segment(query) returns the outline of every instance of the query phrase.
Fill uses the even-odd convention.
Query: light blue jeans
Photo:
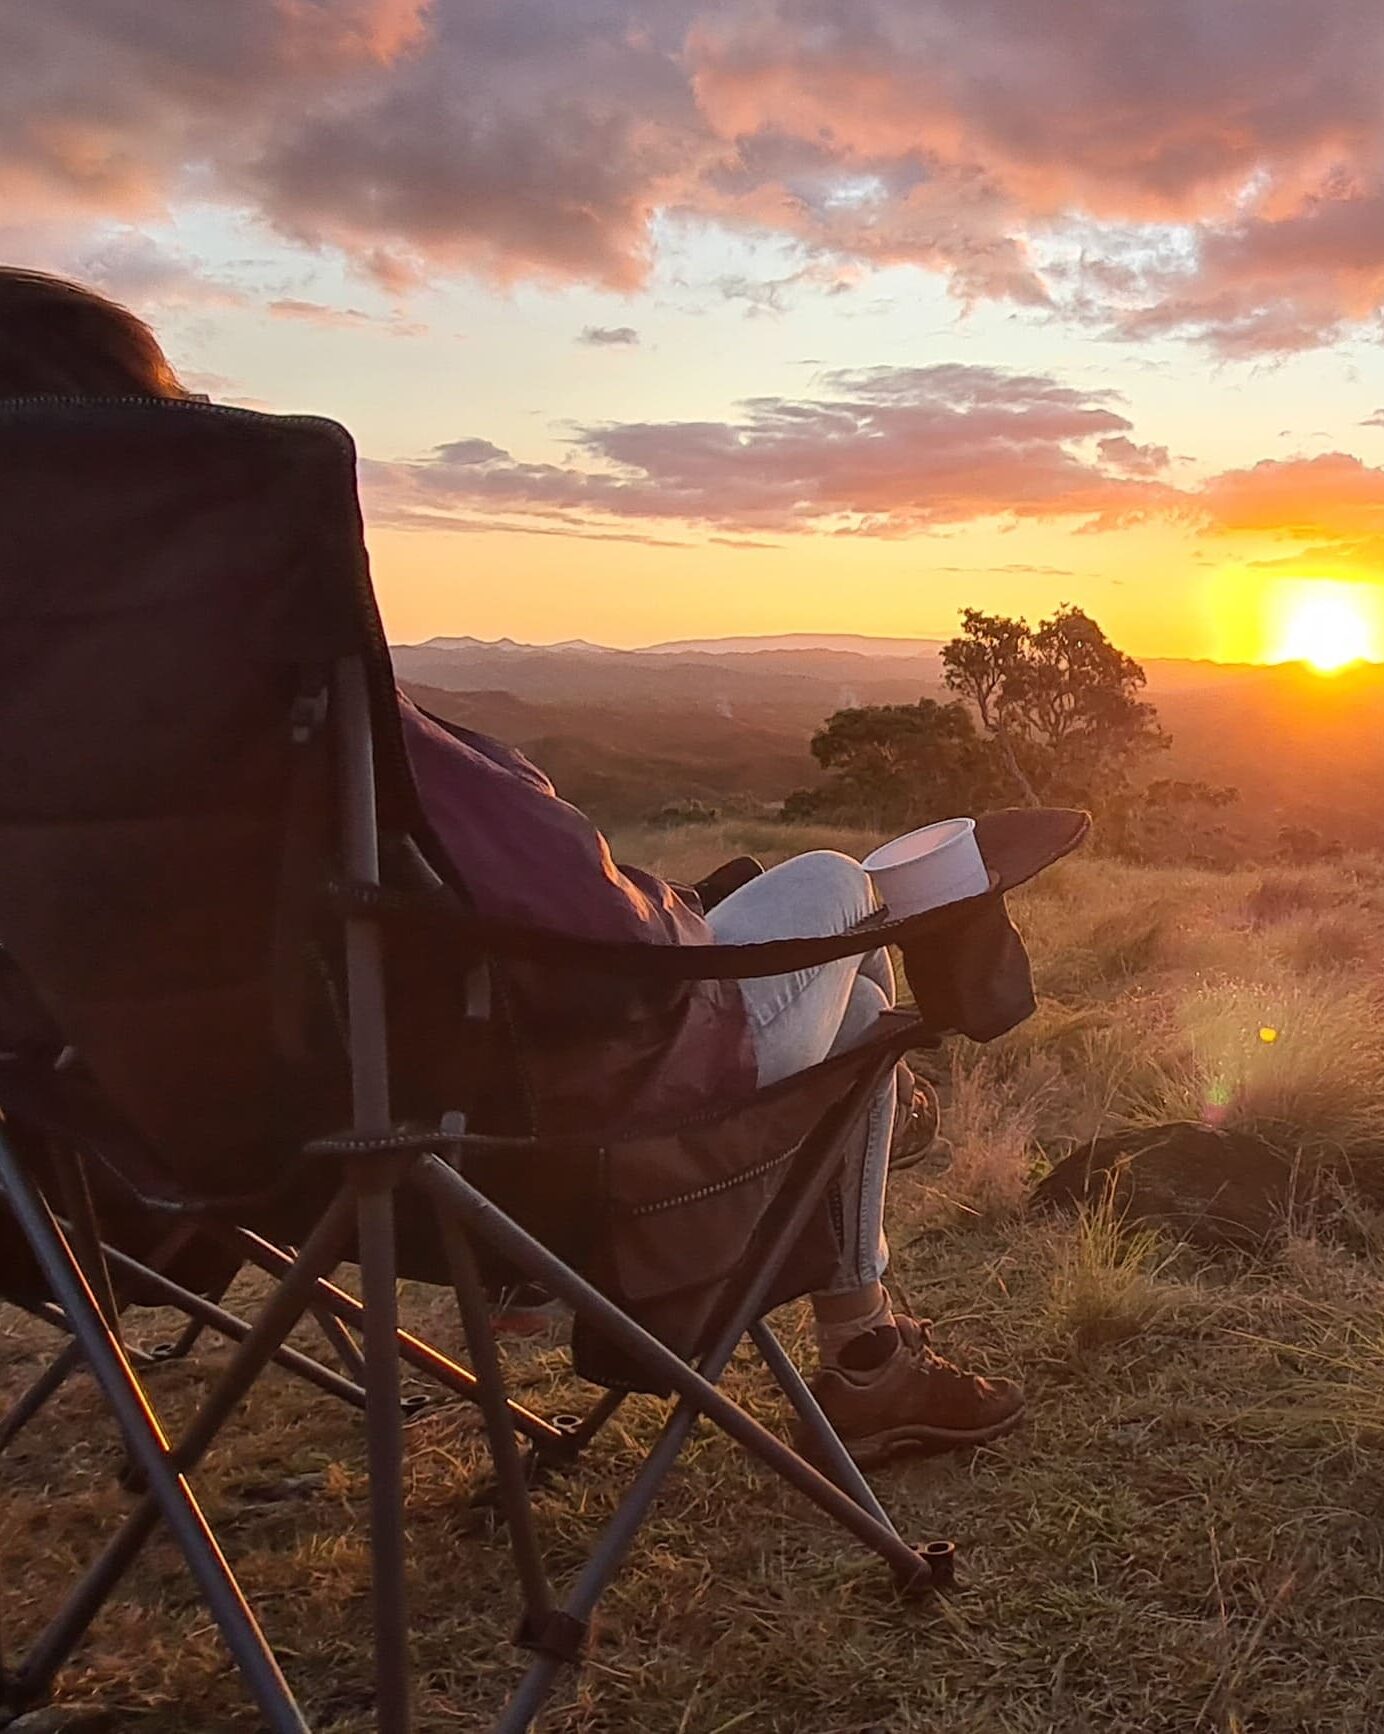
[[[895,983],[889,954],[883,949],[793,973],[739,983],[748,1016],[760,1086],[804,1070],[864,1039],[880,1014],[895,1004]],[[874,907],[872,887],[864,869],[851,857],[831,851],[814,851],[784,862],[737,890],[711,911],[707,919],[719,941],[741,943],[841,933],[865,917]],[[843,1263],[828,1292],[846,1292],[880,1279],[888,1263],[888,1249],[883,1230],[884,1195],[896,1106],[896,1077],[891,1067],[849,1149],[839,1185],[845,1241]]]

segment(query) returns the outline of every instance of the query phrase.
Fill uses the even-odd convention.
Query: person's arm
[[[453,738],[493,763],[549,795],[556,795],[556,790],[550,779],[518,749],[485,734],[440,716],[419,706],[401,690],[399,694],[401,709],[406,707],[444,731]]]
[[[575,937],[655,943],[706,943],[710,937],[697,909],[654,873],[617,868],[603,834],[584,814],[558,796],[550,781],[514,748],[429,715],[402,697],[400,711],[405,743],[423,807],[434,836],[483,915],[530,922]]]

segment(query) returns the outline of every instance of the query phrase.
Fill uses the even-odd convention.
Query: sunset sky
[[[0,258],[65,271],[119,296],[152,321],[191,386],[232,402],[336,416],[358,439],[379,591],[396,640],[448,634],[639,644],[671,637],[787,631],[946,634],[963,604],[1034,615],[1071,600],[1137,655],[1276,656],[1300,579],[1333,578],[1384,656],[1384,8],[1375,0],[365,0],[37,0],[0,9]]]

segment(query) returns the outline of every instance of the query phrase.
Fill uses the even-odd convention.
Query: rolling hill
[[[816,775],[807,746],[813,732],[837,708],[944,696],[934,643],[908,639],[881,650],[873,640],[794,635],[764,640],[697,641],[628,652],[578,642],[547,647],[446,638],[393,650],[398,677],[430,710],[516,743],[549,772],[562,792],[607,823],[636,819],[670,803],[690,801],[750,810],[772,804]],[[1298,665],[1265,666],[1150,660],[1147,692],[1174,744],[1157,773],[1235,785],[1243,797],[1231,823],[1257,851],[1285,825],[1307,825],[1354,846],[1384,847],[1384,667],[1371,663],[1326,679]]]

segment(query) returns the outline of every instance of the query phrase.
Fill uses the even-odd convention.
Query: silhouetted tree
[[[973,705],[982,729],[993,742],[1013,789],[1026,803],[1067,802],[1104,809],[1127,791],[1139,760],[1170,743],[1158,724],[1154,707],[1137,697],[1146,680],[1141,665],[1112,645],[1094,619],[1080,609],[1068,605],[1031,628],[1026,621],[965,609],[961,634],[946,645],[941,654],[946,685]]]
[[[1337,839],[1325,837],[1313,826],[1288,824],[1281,827],[1278,834],[1276,851],[1278,858],[1294,865],[1306,865],[1319,861],[1340,859],[1345,852],[1343,844]]]
[[[1240,800],[1240,791],[1232,785],[1212,785],[1200,779],[1162,779],[1125,791],[1124,797],[1108,806],[1102,814],[1101,832],[1104,843],[1114,852],[1131,859],[1153,863],[1173,861],[1225,869],[1244,861],[1244,843],[1225,822],[1224,814]]]
[[[940,702],[924,698],[915,703],[863,707],[837,711],[811,739],[812,755],[828,774],[822,787],[794,792],[784,803],[783,816],[789,820],[832,819],[902,830],[980,808],[995,799],[1000,783],[993,746],[978,733],[971,713],[960,701]]]

